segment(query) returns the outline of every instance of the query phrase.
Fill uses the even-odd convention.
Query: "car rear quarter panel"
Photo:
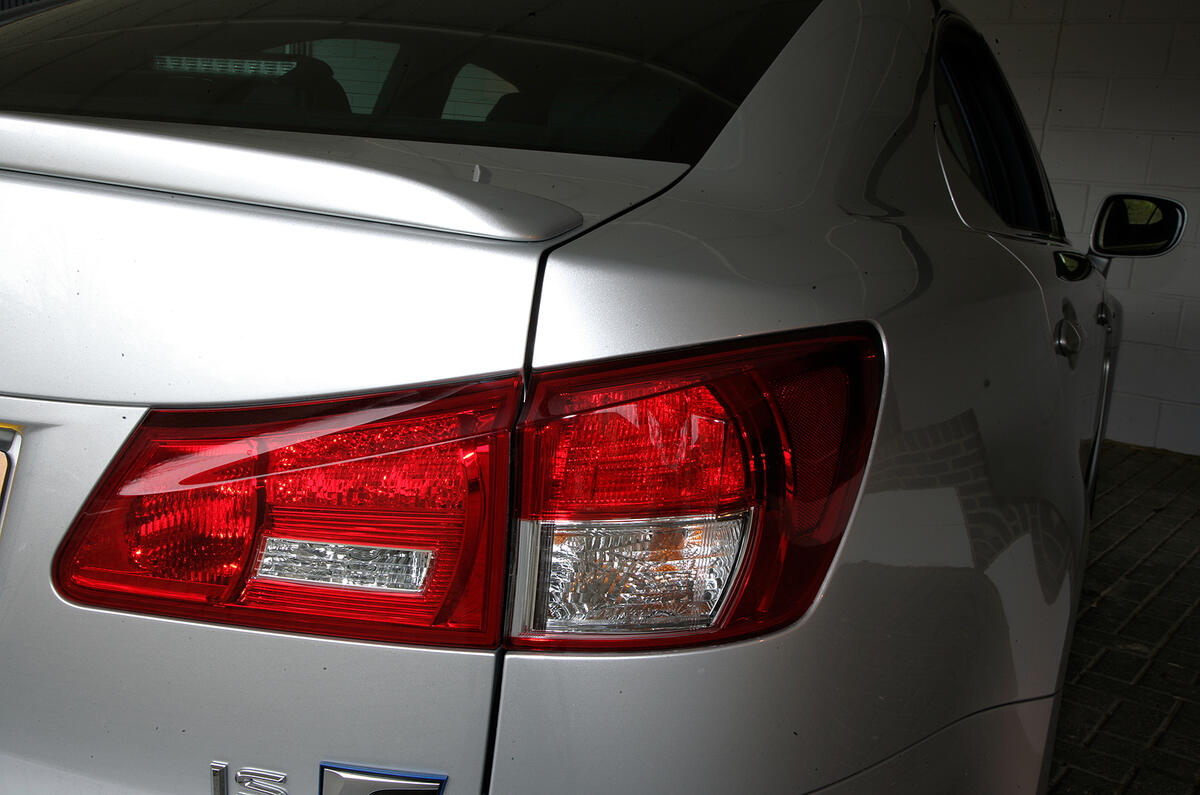
[[[505,657],[493,790],[512,793],[536,770],[540,791],[604,792],[617,780],[645,791],[808,791],[844,779],[979,711],[1055,693],[1072,611],[1084,514],[1078,446],[1037,279],[988,236],[965,228],[953,210],[938,163],[927,65],[934,10],[930,5],[859,4],[831,0],[810,18],[699,166],[667,195],[550,254],[532,360],[538,368],[787,329],[866,319],[876,322],[885,341],[888,372],[884,406],[861,498],[825,587],[806,617],[795,625],[752,641],[675,653],[618,656],[509,654]],[[1024,721],[991,722],[1036,751],[1021,757],[1020,781],[1037,782],[1050,711],[1033,710]]]

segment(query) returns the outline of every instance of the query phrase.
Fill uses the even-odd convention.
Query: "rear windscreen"
[[[399,0],[74,0],[0,23],[0,109],[541,149],[695,163],[819,0],[729,0],[680,3],[675,0],[542,0]]]

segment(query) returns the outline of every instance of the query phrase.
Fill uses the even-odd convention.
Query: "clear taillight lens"
[[[723,516],[703,515],[698,516],[579,522],[564,521],[540,523],[536,529],[539,554],[545,554],[548,566],[539,585],[539,606],[531,630],[554,633],[635,632],[704,628],[714,624],[750,530],[751,510]]]
[[[845,528],[868,454],[880,397],[883,361],[877,334],[865,328],[829,337],[779,339],[673,355],[603,363],[536,374],[520,432],[520,535],[512,642],[516,647],[632,649],[726,640],[766,631],[798,618],[814,600]]]
[[[65,595],[82,603],[203,620],[366,639],[488,646],[498,643],[506,524],[509,435],[519,397],[516,378],[484,384],[454,385],[361,398],[252,409],[150,411],[88,502],[59,553],[55,579]]]

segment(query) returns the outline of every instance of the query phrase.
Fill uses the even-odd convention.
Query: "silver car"
[[[24,6],[0,18],[0,438],[5,467],[0,566],[0,791],[148,795],[443,793],[1011,792],[1043,783],[1086,541],[1089,498],[1120,326],[1103,284],[1108,257],[1161,254],[1179,239],[1184,209],[1153,197],[1115,196],[1103,208],[1090,251],[1071,247],[1017,107],[983,39],[937,0],[713,0],[700,3],[412,0],[78,0]]]

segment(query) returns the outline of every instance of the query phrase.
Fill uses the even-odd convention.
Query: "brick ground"
[[[1060,713],[1051,781],[1051,793],[1200,793],[1200,458],[1105,442],[1082,596]]]

